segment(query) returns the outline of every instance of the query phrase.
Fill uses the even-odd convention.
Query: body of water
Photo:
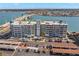
[[[72,17],[59,16],[33,16],[32,18],[35,20],[52,20],[57,21],[55,20],[59,21],[57,20],[63,20],[64,23],[65,21],[68,25],[68,31],[73,32],[79,32],[79,17],[74,16]]]
[[[75,32],[79,32],[79,17],[74,17],[76,16],[71,17],[57,16],[42,16],[36,15],[38,16],[32,16],[32,19],[35,20],[62,20],[67,23],[68,23],[68,29],[71,33],[72,31]],[[20,16],[22,16],[23,13],[21,12],[0,12],[0,25],[4,24],[5,23],[15,19],[16,18]]]
[[[20,16],[22,16],[22,12],[0,12],[0,25],[1,25],[5,23],[15,19],[16,18]]]

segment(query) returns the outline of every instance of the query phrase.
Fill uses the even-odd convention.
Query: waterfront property
[[[17,37],[22,38],[20,37],[34,36],[41,37],[39,36],[48,37],[61,37],[65,38],[66,37],[67,29],[67,24],[61,21],[36,21],[28,20],[27,18],[27,20],[23,18],[23,20],[18,20],[17,22],[17,20],[11,23],[11,27],[12,35],[13,37]]]

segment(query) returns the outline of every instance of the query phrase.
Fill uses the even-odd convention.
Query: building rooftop
[[[31,25],[36,24],[37,21],[32,20],[27,18],[29,16],[26,15],[15,19],[13,23],[11,24],[16,25]],[[58,21],[48,21],[50,20],[46,21],[42,21],[40,20],[41,25],[42,24],[51,25],[67,25],[67,23],[60,21],[62,22]]]
[[[16,25],[31,25],[36,24],[36,22],[32,22],[26,21],[16,21],[11,24]]]
[[[59,21],[43,21],[45,22],[41,22],[41,24],[52,25],[67,25],[67,23],[61,22],[63,23],[59,23]]]
[[[15,21],[11,24],[16,25],[32,25],[36,24],[37,21]],[[59,23],[58,21],[53,22],[55,21],[40,21],[41,24],[50,25],[67,25],[67,23],[61,22],[63,23]]]

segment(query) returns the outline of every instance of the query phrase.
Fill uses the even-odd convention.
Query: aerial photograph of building
[[[0,56],[79,56],[79,3],[3,3],[1,4],[0,5]]]

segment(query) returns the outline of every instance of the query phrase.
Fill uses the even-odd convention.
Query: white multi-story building
[[[48,37],[66,37],[67,29],[67,24],[62,22],[61,24],[59,21],[52,22],[54,21],[44,21],[41,25],[41,33],[42,31],[44,35]]]
[[[13,38],[14,37],[24,37],[28,35],[32,35],[34,33],[34,29],[33,26],[34,28],[33,22],[29,24],[29,22],[24,22],[26,21],[16,22],[18,21],[11,23],[11,29]]]
[[[40,36],[53,37],[66,37],[67,29],[67,24],[62,22],[57,21],[53,22],[55,21],[29,21],[31,22],[27,21],[16,21],[12,23],[11,24],[12,36],[17,37],[24,37],[28,35],[32,36],[30,35],[36,36]]]

